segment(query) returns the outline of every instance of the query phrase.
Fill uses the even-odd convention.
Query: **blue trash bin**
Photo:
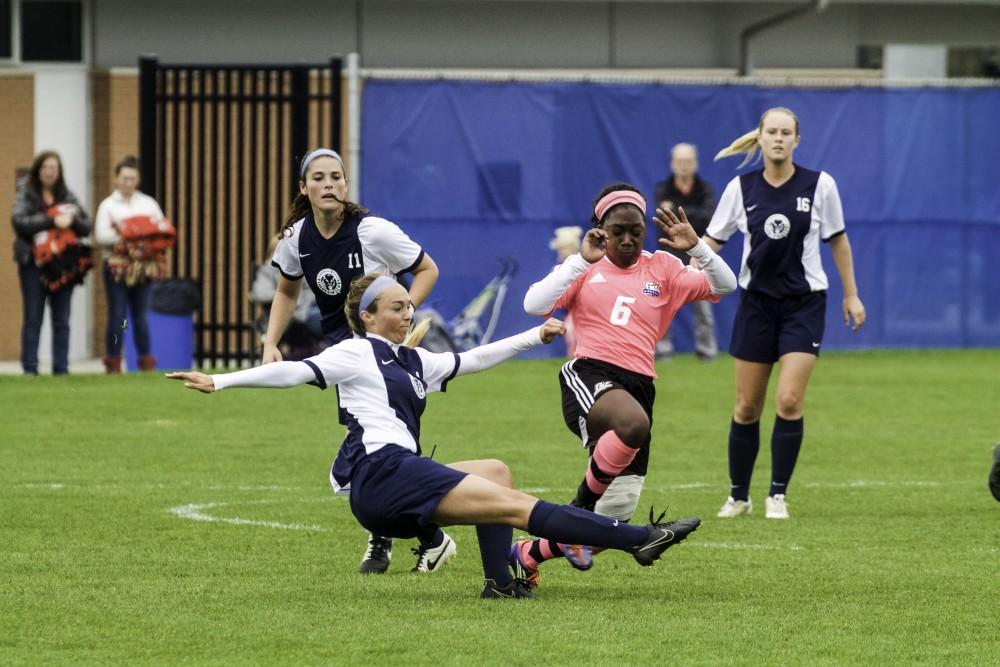
[[[151,354],[156,357],[156,370],[191,370],[194,351],[194,336],[193,315],[177,315],[162,313],[152,310],[147,310],[147,317],[149,325]],[[135,346],[132,328],[127,328],[125,334],[125,355],[128,373],[138,371],[138,354]]]

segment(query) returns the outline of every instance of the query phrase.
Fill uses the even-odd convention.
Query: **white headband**
[[[343,167],[343,160],[339,154],[331,149],[327,148],[319,148],[309,153],[302,161],[300,167],[300,180],[304,180],[305,173],[310,162],[319,157],[333,157],[341,163],[341,167]]]
[[[386,276],[379,276],[366,288],[361,297],[359,304],[359,313],[368,309],[371,304],[384,290],[393,285],[399,284],[395,280]]]

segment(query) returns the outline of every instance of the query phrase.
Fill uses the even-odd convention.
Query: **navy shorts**
[[[729,354],[740,360],[762,363],[775,363],[782,355],[793,352],[800,352],[819,355],[824,332],[826,303],[826,291],[813,292],[805,295],[777,298],[750,291],[741,291],[739,307],[734,322]]]
[[[602,361],[590,359],[573,359],[562,366],[559,378],[564,419],[568,428],[581,439],[582,444],[592,453],[597,439],[601,434],[588,434],[586,420],[591,408],[599,396],[611,389],[621,389],[629,393],[640,405],[648,417],[651,428],[653,421],[652,409],[655,398],[654,379]],[[635,459],[622,474],[647,475],[651,437],[650,432],[637,452]]]
[[[354,467],[351,480],[350,503],[352,511],[361,525],[376,535],[402,538],[431,537],[438,527],[433,523],[432,516],[445,495],[469,474],[459,471],[395,445],[388,445],[363,458]]]

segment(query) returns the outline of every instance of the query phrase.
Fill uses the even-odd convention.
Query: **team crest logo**
[[[595,398],[604,391],[605,391],[613,387],[613,383],[609,381],[605,381],[595,384],[593,392]]]
[[[342,281],[337,272],[328,268],[326,268],[318,273],[316,280],[317,287],[324,293],[331,296],[336,296],[341,292],[342,286]]]
[[[646,281],[644,285],[642,292],[645,294],[650,295],[656,297],[660,296],[660,287],[658,283],[650,281]]]
[[[764,223],[764,229],[765,233],[769,238],[777,240],[785,237],[789,234],[791,225],[789,219],[785,216],[781,214],[773,214],[766,219]]]
[[[410,375],[410,380],[415,392],[416,396],[421,399],[425,398],[426,394],[424,385],[422,381],[414,376]]]

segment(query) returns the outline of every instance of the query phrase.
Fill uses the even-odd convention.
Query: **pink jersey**
[[[619,268],[606,257],[593,264],[571,284],[557,301],[553,310],[565,308],[572,314],[577,341],[574,357],[600,360],[646,376],[656,377],[654,366],[655,348],[681,306],[698,299],[718,302],[719,298],[713,295],[706,275],[683,265],[679,259],[665,252],[659,251],[653,253],[643,252],[638,262],[627,269]]]

